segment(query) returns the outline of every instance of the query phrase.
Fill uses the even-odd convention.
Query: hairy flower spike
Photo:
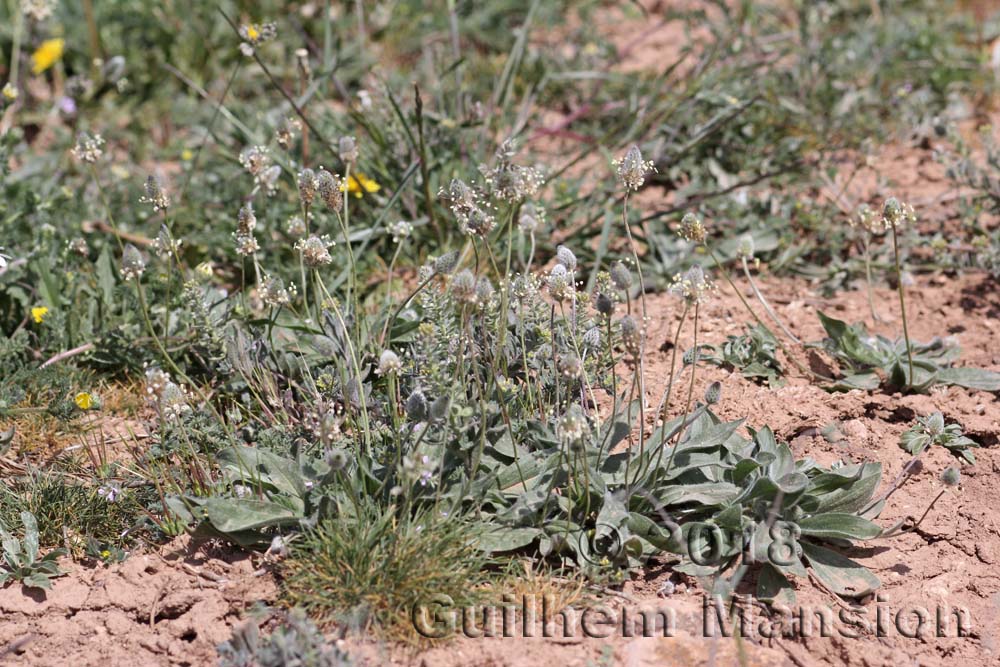
[[[637,355],[641,348],[641,341],[642,335],[636,320],[630,315],[626,315],[621,320],[619,324],[623,343],[627,351],[633,355]]]
[[[318,180],[316,174],[312,169],[307,168],[300,171],[297,176],[297,185],[300,198],[305,206],[309,206],[313,203],[318,187]]]
[[[683,298],[688,305],[704,304],[716,290],[715,286],[706,276],[700,265],[696,264],[683,274],[675,275],[673,282],[669,289],[673,293]]]
[[[419,422],[426,420],[428,415],[428,402],[423,392],[419,389],[412,392],[407,399],[404,406],[407,415],[412,421]]]
[[[121,275],[124,281],[138,280],[142,275],[145,269],[146,263],[140,251],[131,243],[126,245],[123,252],[121,270]]]
[[[576,270],[577,263],[577,259],[574,253],[567,247],[561,244],[557,249],[556,259],[558,263],[564,266],[571,273]]]
[[[272,276],[266,276],[259,287],[259,294],[262,301],[267,305],[274,308],[286,305],[291,301],[292,296],[295,292],[294,285],[290,289],[286,288],[283,281],[280,277]]]
[[[333,211],[340,212],[343,208],[343,186],[342,179],[338,176],[334,175],[322,168],[320,168],[317,179],[317,188],[320,195],[327,207]]]
[[[474,235],[484,236],[490,232],[495,225],[495,219],[486,202],[482,202],[481,194],[459,179],[453,179],[447,190],[443,190],[438,194],[447,204],[449,208],[455,216],[463,233]]]
[[[701,218],[694,213],[689,212],[682,217],[679,233],[682,239],[698,244],[704,243],[707,235],[705,226]]]
[[[256,227],[257,221],[253,208],[252,202],[248,201],[242,205],[238,212],[237,219],[237,233],[243,235],[250,235]]]
[[[559,440],[564,444],[575,447],[580,445],[589,432],[589,425],[579,405],[574,402],[556,423],[556,430]]]
[[[298,239],[304,236],[307,232],[307,228],[304,220],[299,216],[293,216],[286,222],[286,232],[292,239]]]
[[[255,254],[260,248],[256,238],[251,234],[242,234],[238,232],[234,234],[234,243],[236,253],[242,256],[249,256]]]
[[[359,156],[359,150],[355,136],[341,136],[338,142],[338,150],[341,158],[345,163],[352,164],[356,163]]]
[[[459,258],[459,253],[456,251],[451,251],[442,255],[435,260],[433,264],[434,273],[442,275],[448,275],[452,273],[457,266]]]
[[[628,291],[632,285],[632,275],[628,268],[620,261],[611,266],[610,273],[611,281],[615,288],[621,291]]]
[[[855,217],[849,218],[849,223],[851,227],[855,227],[859,226],[872,234],[880,234],[885,231],[878,213],[865,202],[859,206]]]
[[[595,308],[601,315],[608,316],[612,315],[615,307],[614,302],[608,295],[603,292],[598,292],[595,298]]]
[[[646,176],[655,169],[653,162],[644,160],[640,150],[637,145],[633,145],[622,158],[613,162],[618,178],[628,191],[636,191],[644,184]]]
[[[176,255],[179,250],[182,243],[181,239],[174,239],[170,231],[164,223],[160,228],[159,234],[151,245],[152,249],[159,258],[165,259]]]
[[[255,176],[259,175],[270,166],[271,161],[266,146],[252,146],[243,150],[240,154],[239,161],[246,171]]]
[[[301,131],[302,124],[298,118],[285,118],[275,130],[275,139],[279,146],[284,150],[288,150],[291,146],[297,133]]]
[[[474,236],[485,237],[494,229],[496,222],[495,218],[492,214],[485,210],[477,207],[471,210],[465,220],[463,227],[463,232]]]
[[[73,156],[82,162],[89,164],[93,164],[97,162],[103,154],[104,138],[99,134],[91,135],[85,132],[81,132],[78,136],[76,144],[72,151]]]
[[[509,202],[518,201],[536,194],[544,180],[540,171],[534,168],[515,165],[512,161],[516,154],[516,148],[514,142],[508,138],[495,153],[496,163],[492,168],[480,164],[479,169],[490,193],[497,198]]]
[[[81,237],[76,237],[69,242],[68,245],[70,252],[82,258],[87,258],[89,255],[89,247],[86,240]],[[4,268],[5,264],[3,255],[0,255],[0,269]]]
[[[579,357],[572,353],[568,353],[559,356],[557,364],[558,371],[563,377],[573,379],[581,377],[583,373],[583,366]]]
[[[572,280],[572,276],[564,265],[560,264],[556,264],[552,269],[547,279],[547,283],[550,293],[555,300],[559,302],[567,300],[572,296],[574,289]]]
[[[519,228],[526,234],[533,234],[544,224],[545,210],[539,206],[531,203],[525,203],[521,208],[518,223]]]
[[[602,337],[601,330],[596,325],[587,330],[582,337],[582,342],[585,347],[594,350],[599,349],[601,346]]]
[[[477,299],[476,288],[476,279],[473,273],[468,269],[463,269],[454,275],[451,279],[449,289],[452,296],[458,303],[467,304],[475,304]]]
[[[266,192],[268,196],[272,196],[276,191],[277,181],[282,171],[278,165],[272,165],[267,146],[252,146],[243,150],[239,157],[239,161],[246,171],[254,177],[255,184]]]
[[[304,264],[311,268],[315,268],[329,264],[333,261],[328,249],[335,244],[326,236],[321,236],[313,235],[305,239],[300,239],[295,245],[295,249],[301,253]]]
[[[755,246],[753,237],[751,235],[747,234],[741,237],[737,248],[737,257],[751,260],[754,258]]]
[[[891,197],[884,202],[882,214],[882,224],[886,230],[897,229],[907,223],[915,222],[916,218],[913,208],[909,204],[901,203],[896,197]]]
[[[51,17],[55,4],[54,0],[22,0],[21,6],[23,14],[30,19],[37,22],[41,22]]]
[[[144,195],[140,198],[140,202],[150,204],[154,212],[166,211],[170,204],[169,198],[159,182],[154,176],[149,175],[144,185]]]
[[[476,282],[476,299],[478,304],[482,306],[488,305],[495,293],[495,288],[487,276],[480,276]]]
[[[389,225],[387,230],[392,237],[394,243],[399,243],[404,239],[410,237],[413,231],[413,225],[409,222],[403,221],[399,221]]]

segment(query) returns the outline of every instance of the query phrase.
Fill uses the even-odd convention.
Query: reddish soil
[[[256,569],[253,558],[245,554],[192,548],[190,540],[183,536],[156,550],[134,554],[121,564],[90,566],[65,562],[61,565],[67,576],[57,579],[49,592],[12,585],[0,589],[0,664],[32,665],[42,667],[99,665],[108,667],[130,665],[152,666],[215,665],[217,644],[230,639],[231,629],[254,603],[273,601],[277,589],[272,577]]]

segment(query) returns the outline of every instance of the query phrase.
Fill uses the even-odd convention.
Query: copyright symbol
[[[604,566],[615,561],[621,556],[623,549],[623,543],[621,533],[618,527],[608,524],[598,524],[592,529],[579,533],[577,548],[577,552],[583,560],[593,565]]]

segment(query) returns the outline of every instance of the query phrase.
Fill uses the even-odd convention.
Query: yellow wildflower
[[[377,182],[367,177],[361,173],[355,175],[351,175],[346,183],[341,186],[341,190],[351,193],[357,198],[361,198],[364,193],[374,193],[379,191],[381,187]]]
[[[181,154],[181,159],[184,161],[191,161],[194,157],[194,152],[188,148],[184,148]]]
[[[9,101],[13,101],[17,99],[18,95],[18,90],[11,82],[7,82],[3,87],[1,91],[4,98]]]
[[[44,319],[47,315],[49,311],[48,307],[43,306],[39,306],[31,309],[31,313],[32,317],[36,323],[42,323]]]
[[[75,397],[74,400],[77,406],[82,410],[87,410],[93,407],[94,402],[91,394],[87,392],[78,392]]]
[[[31,56],[32,68],[33,73],[37,75],[45,71],[51,67],[62,58],[64,50],[64,40],[60,38],[45,40]]]
[[[105,559],[106,559],[110,558],[111,554],[110,550],[105,549],[100,552],[101,557]]]

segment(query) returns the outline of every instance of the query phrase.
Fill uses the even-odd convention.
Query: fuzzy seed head
[[[338,141],[338,150],[341,158],[345,163],[352,164],[356,162],[359,156],[359,149],[356,140],[354,136],[341,136]]]
[[[613,314],[615,307],[614,302],[608,295],[603,292],[598,292],[595,298],[595,308],[601,315],[610,316]]]
[[[454,275],[451,279],[449,288],[452,296],[458,303],[469,304],[475,304],[477,299],[476,288],[476,279],[473,273],[468,269],[463,269]]]
[[[578,404],[574,403],[560,418],[556,425],[556,430],[559,440],[563,443],[570,446],[579,446],[587,435],[589,431],[589,425]]]
[[[415,422],[420,422],[426,420],[428,413],[428,403],[423,392],[419,390],[415,390],[407,399],[405,403],[405,410],[408,417]]]
[[[563,264],[555,264],[547,278],[547,285],[551,295],[556,301],[561,302],[571,298],[574,291],[572,276]]]
[[[575,379],[581,377],[583,373],[583,366],[579,357],[572,353],[567,353],[559,356],[557,363],[557,367],[560,374],[564,377],[570,379]]]
[[[721,399],[722,384],[718,381],[715,381],[707,387],[704,397],[706,405],[716,405]]]
[[[628,268],[620,261],[614,264],[610,270],[611,281],[615,288],[621,291],[628,291],[632,285],[632,275]]]
[[[480,276],[476,282],[476,299],[477,303],[484,306],[488,304],[495,294],[495,288],[487,276]]]
[[[602,339],[601,331],[599,327],[595,326],[587,330],[582,337],[582,342],[585,348],[596,350],[600,348]]]
[[[563,245],[557,247],[556,261],[564,267],[571,273],[575,271],[577,264],[577,259],[574,253],[567,247]]]
[[[380,354],[379,363],[376,372],[379,376],[390,375],[397,375],[403,370],[402,362],[396,353],[390,350],[385,350]]]
[[[456,251],[450,251],[439,257],[433,262],[433,269],[435,274],[446,275],[450,275],[456,269],[459,258],[459,253]]]
[[[646,176],[655,169],[652,161],[644,160],[640,150],[637,145],[633,145],[622,158],[613,162],[619,180],[628,191],[636,191],[644,184]]]
[[[637,322],[631,315],[626,315],[620,321],[619,325],[623,343],[627,351],[634,355],[638,353],[641,347],[641,341],[642,335]]]
[[[519,229],[526,234],[532,234],[539,230],[544,221],[545,213],[544,209],[531,203],[525,203],[521,208],[520,214],[518,220]]]

